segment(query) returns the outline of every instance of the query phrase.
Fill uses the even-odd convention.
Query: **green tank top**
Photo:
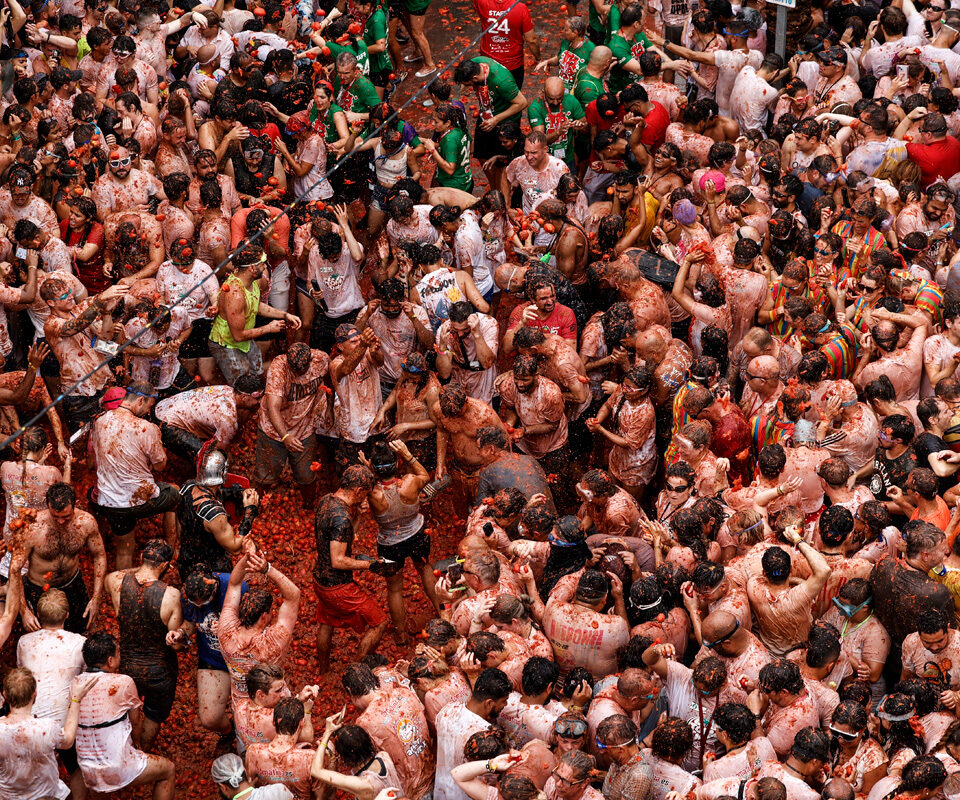
[[[244,330],[248,330],[254,327],[260,300],[260,290],[259,283],[255,281],[250,289],[246,289],[236,275],[232,275],[225,280],[221,291],[243,291],[246,299],[246,313]],[[229,325],[226,319],[222,314],[218,314],[211,327],[210,340],[224,347],[238,350],[245,353],[249,351],[251,345],[251,341],[236,342],[230,332]]]

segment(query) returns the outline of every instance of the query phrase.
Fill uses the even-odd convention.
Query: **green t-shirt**
[[[618,31],[620,26],[621,11],[614,1],[611,7],[604,25],[605,39],[605,43],[609,46],[612,35]]]
[[[645,49],[651,45],[649,39],[642,33],[638,33],[632,42],[615,32],[611,38],[608,44],[613,54],[615,61],[610,71],[608,80],[609,90],[615,93],[620,91],[638,80],[640,76],[622,68],[619,64],[624,64],[633,59],[639,59]]]
[[[473,179],[470,154],[471,148],[470,138],[466,133],[458,128],[454,127],[442,136],[437,144],[438,153],[444,160],[455,165],[455,170],[453,174],[449,175],[438,167],[436,173],[437,183],[443,187],[451,187],[470,192],[473,188]]]
[[[370,60],[365,43],[361,40],[357,38],[357,48],[355,49],[347,45],[342,45],[332,41],[325,42],[331,51],[330,57],[334,64],[338,55],[343,52],[348,52],[354,55],[357,59],[358,66],[362,75],[369,76],[371,67]]]
[[[487,57],[480,56],[471,59],[476,62],[489,65],[489,71],[485,85],[476,89],[480,119],[486,119],[506,111],[520,92],[515,80],[509,70]],[[522,115],[518,113],[510,117],[511,121],[519,122]]]
[[[588,73],[586,67],[582,67],[578,72],[575,80],[573,92],[574,96],[584,108],[591,102],[604,92],[603,80]]]
[[[550,111],[542,98],[537,98],[527,109],[528,120],[532,128],[542,126],[548,135],[558,131],[564,124],[585,118],[585,111],[580,102],[571,94],[565,93],[562,100],[560,111]],[[574,164],[574,148],[573,143],[574,131],[568,128],[566,135],[559,138],[553,143],[548,146],[550,154],[570,164]]]
[[[588,24],[591,29],[595,31],[601,32],[605,30],[604,22],[595,8],[593,2],[588,2]]]
[[[382,39],[387,40],[387,20],[385,12],[379,7],[368,18],[364,29],[363,40],[367,48]],[[376,53],[370,56],[370,70],[374,72],[392,71],[393,67],[392,61],[386,49],[381,53]]]
[[[576,48],[570,49],[570,43],[565,40],[561,40],[558,56],[559,65],[558,74],[568,91],[572,90],[576,79],[577,73],[587,62],[595,46],[589,39],[585,39],[583,43]]]
[[[368,113],[381,102],[374,86],[367,77],[358,76],[349,87],[343,87],[340,82],[339,75],[335,74],[334,85],[338,105],[346,112],[351,112],[360,114]]]
[[[344,110],[338,105],[332,102],[330,107],[325,114],[323,122],[325,127],[325,143],[331,143],[337,141],[339,138],[336,128],[334,117],[337,112],[341,112]],[[319,113],[315,105],[311,104],[309,114],[310,123],[315,125],[318,117]]]
[[[77,43],[78,44],[77,59],[78,64],[86,55],[93,51],[85,36],[81,36]]]

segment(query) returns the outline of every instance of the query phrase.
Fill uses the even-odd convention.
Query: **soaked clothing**
[[[227,513],[221,501],[210,488],[202,486],[193,481],[188,481],[180,488],[180,499],[177,508],[177,518],[180,529],[180,549],[177,566],[182,578],[186,578],[201,562],[216,572],[230,572],[233,567],[229,553],[205,527],[204,523],[208,523]]]
[[[141,584],[131,572],[124,576],[120,591],[120,607],[118,615],[121,660],[120,671],[134,679],[138,692],[144,699],[144,715],[160,723],[169,715],[174,699],[178,674],[178,664],[176,652],[164,642],[168,629],[161,617],[161,605],[168,584],[158,580]]]

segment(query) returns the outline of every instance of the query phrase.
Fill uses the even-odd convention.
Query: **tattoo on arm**
[[[93,323],[99,315],[101,310],[101,305],[95,301],[79,315],[67,321],[61,329],[61,336],[66,337],[72,336],[83,331]]]

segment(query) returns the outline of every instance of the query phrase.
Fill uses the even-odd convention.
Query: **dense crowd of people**
[[[188,686],[197,690],[189,724],[220,736],[203,760],[207,795],[236,800],[320,800],[339,792],[364,800],[943,800],[960,796],[960,229],[960,9],[943,0],[817,2],[792,13],[788,59],[773,50],[765,2],[598,0],[532,9],[522,0],[473,0],[480,44],[454,56],[428,0],[230,1],[174,7],[164,0],[7,0],[0,12],[0,481],[4,497],[0,800],[175,795],[186,744],[157,739]],[[316,538],[307,582],[278,568],[259,509],[291,486],[285,517],[310,519]],[[283,671],[296,637],[316,640],[303,687]],[[243,440],[254,452],[249,475],[230,469]],[[432,611],[414,625],[412,596]],[[385,656],[384,636],[401,647],[401,659]],[[332,701],[334,682],[351,702]]]

